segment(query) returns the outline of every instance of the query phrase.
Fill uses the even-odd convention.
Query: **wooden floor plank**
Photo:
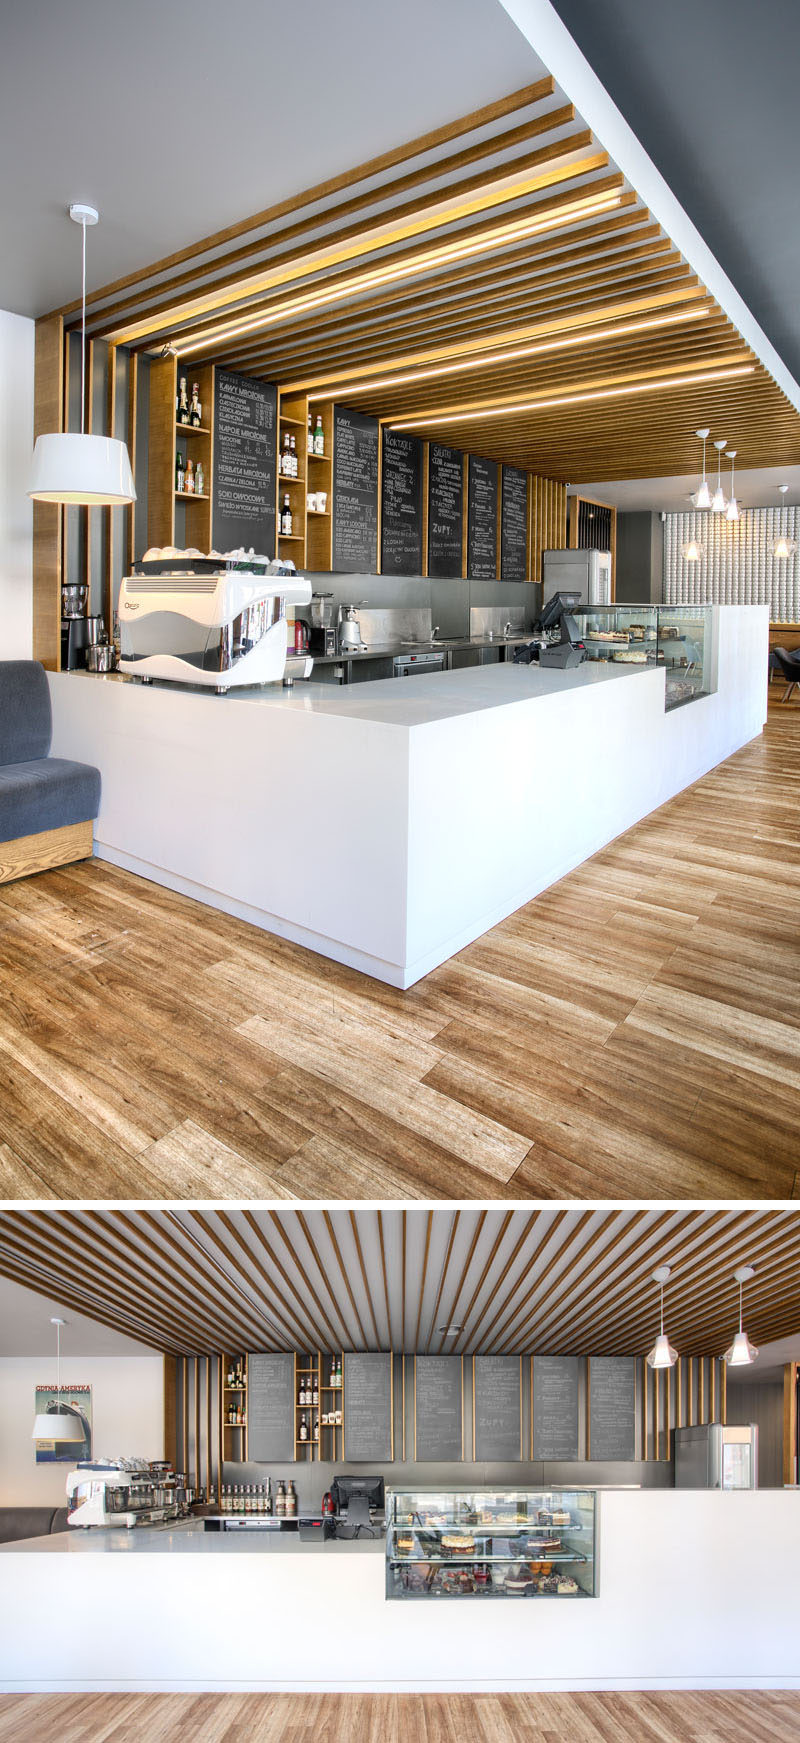
[[[251,1743],[452,1743],[574,1743],[730,1743],[795,1743],[800,1730],[800,1695],[791,1691],[648,1692],[615,1693],[467,1694],[138,1694],[0,1695],[0,1743],[49,1743],[54,1735],[70,1743],[229,1743],[244,1737]]]
[[[84,862],[0,887],[0,1190],[8,1197],[225,1197],[528,1198],[536,1197],[783,1198],[797,1191],[796,1110],[800,1078],[800,708],[773,703],[765,735],[404,993],[100,861]]]

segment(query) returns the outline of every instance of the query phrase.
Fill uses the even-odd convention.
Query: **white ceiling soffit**
[[[549,0],[500,0],[501,5],[565,92],[657,220],[715,298],[796,409],[800,412],[800,385],[791,374],[622,115],[554,9]]]
[[[53,1359],[56,1345],[56,1334],[51,1322],[52,1316],[61,1316],[66,1322],[62,1334],[62,1354],[64,1359],[97,1357],[153,1355],[155,1348],[82,1314],[55,1295],[48,1297],[0,1275],[0,1358],[32,1358]]]
[[[584,495],[625,512],[657,511],[675,513],[687,512],[690,507],[689,496],[697,489],[700,466],[696,474],[679,476],[581,482],[570,484],[568,495]],[[740,508],[795,506],[800,503],[800,465],[791,467],[744,469],[735,473],[736,493]],[[730,461],[723,459],[722,468],[723,483],[727,493],[729,489]],[[790,486],[785,498],[779,497],[777,486],[783,482]],[[716,455],[708,461],[709,477],[716,468]]]

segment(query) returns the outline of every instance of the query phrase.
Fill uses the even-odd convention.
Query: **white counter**
[[[409,986],[755,736],[766,719],[768,608],[719,607],[712,614],[714,694],[665,714],[663,670],[591,663],[567,672],[501,665],[338,689],[313,684],[224,697],[74,673],[51,675],[55,754],[96,763],[104,785],[95,836],[96,854],[397,986]]]
[[[601,1492],[599,1499],[598,1597],[591,1599],[386,1601],[384,1560],[371,1544],[355,1555],[348,1546],[303,1546],[302,1553],[273,1554],[238,1548],[238,1537],[215,1539],[212,1553],[197,1553],[197,1534],[175,1531],[161,1554],[156,1533],[119,1533],[120,1552],[68,1543],[43,1555],[11,1547],[0,1558],[0,1684],[5,1691],[95,1689],[451,1689],[800,1688],[796,1571],[800,1554],[800,1495],[782,1491],[723,1493],[645,1489]]]

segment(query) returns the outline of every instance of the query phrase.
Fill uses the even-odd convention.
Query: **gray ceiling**
[[[539,78],[544,70],[497,0],[376,0],[303,0],[301,7],[271,0],[131,0],[129,7],[104,0],[0,0],[0,152],[5,173],[0,182],[0,308],[36,315],[72,300],[80,291],[80,236],[65,214],[71,200],[87,201],[99,207],[102,223],[88,237],[88,282],[96,288],[402,142]]]
[[[664,0],[658,5],[637,0],[553,0],[554,7],[602,83],[796,379],[800,379],[800,214],[798,207],[800,8],[797,0]]]

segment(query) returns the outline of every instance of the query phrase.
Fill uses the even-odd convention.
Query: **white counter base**
[[[0,1685],[5,1691],[188,1690],[487,1691],[800,1688],[800,1644],[796,1623],[796,1569],[800,1544],[800,1495],[766,1490],[731,1494],[661,1490],[606,1491],[599,1496],[599,1594],[595,1600],[385,1601],[382,1555],[327,1554],[324,1546],[302,1556],[216,1553],[26,1553],[10,1550],[0,1557]]]
[[[51,675],[55,753],[98,764],[104,785],[95,835],[97,855],[400,988],[411,985],[759,734],[766,717],[768,608],[721,607],[713,611],[715,693],[665,715],[663,670],[595,664],[562,673],[502,665],[337,690],[315,685],[219,697],[75,674]]]

